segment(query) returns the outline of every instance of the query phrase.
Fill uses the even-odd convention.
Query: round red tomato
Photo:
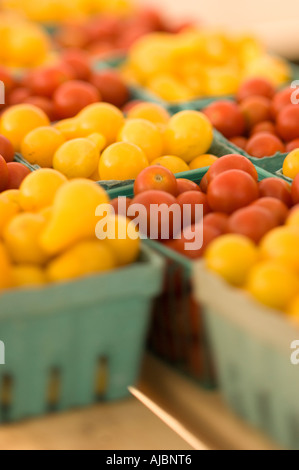
[[[14,150],[13,146],[9,140],[5,137],[1,135],[0,136],[0,155],[4,158],[7,163],[12,162],[14,158]]]
[[[7,190],[12,189],[19,189],[20,186],[25,177],[31,173],[31,171],[24,165],[20,163],[16,162],[12,162],[7,164],[8,172],[8,183],[6,188]]]
[[[271,120],[271,102],[268,98],[261,96],[251,96],[244,100],[240,105],[241,109],[247,125],[248,129],[252,129],[255,125],[261,122]]]
[[[278,152],[283,153],[285,152],[285,147],[282,141],[277,137],[267,132],[262,132],[252,136],[249,140],[246,149],[247,153],[252,156],[258,158],[269,157],[274,155]]]
[[[90,82],[97,88],[101,95],[104,102],[107,102],[121,108],[129,101],[130,97],[130,93],[128,88],[123,80],[117,72],[111,70],[98,72],[93,73]]]
[[[37,107],[38,107],[44,111],[52,122],[56,120],[57,115],[56,117],[53,101],[48,98],[44,97],[34,96],[30,96],[24,100],[24,103],[31,104]]]
[[[272,134],[276,136],[276,128],[273,122],[269,121],[264,121],[259,123],[254,126],[251,132],[251,136],[252,136],[259,133],[264,133],[266,132]]]
[[[9,94],[15,87],[16,86],[16,82],[14,79],[12,75],[5,67],[1,66],[0,67],[0,80],[4,85],[5,89],[5,93]]]
[[[160,166],[156,165],[147,168],[142,171],[138,176],[135,181],[134,188],[134,192],[135,196],[143,192],[150,190],[157,190],[164,191],[175,196],[177,195],[177,181],[173,173],[169,170]]]
[[[67,65],[71,69],[75,79],[88,81],[91,75],[91,70],[89,54],[85,51],[80,49],[70,49],[63,52],[62,59],[63,63]]]
[[[28,88],[24,87],[18,87],[14,89],[13,89],[8,96],[7,103],[9,106],[13,106],[22,103],[28,98],[31,96],[31,92]]]
[[[183,227],[184,227],[196,224],[200,221],[200,219],[211,211],[210,207],[209,207],[207,195],[201,192],[195,191],[190,191],[182,194],[178,196],[177,201],[181,207],[182,219]],[[198,209],[202,209],[202,212],[198,210]],[[189,208],[185,206],[189,206]]]
[[[230,138],[241,135],[245,132],[245,121],[241,111],[238,105],[230,101],[218,101],[208,106],[204,111],[205,114],[209,119],[214,127],[226,137]]]
[[[24,83],[31,91],[35,95],[42,96],[51,97],[57,88],[63,83],[73,78],[72,70],[65,67],[54,66],[36,70],[30,73],[25,79]]]
[[[267,209],[255,205],[251,205],[251,206],[243,208],[237,211],[230,217],[228,225],[228,229],[229,233],[231,233],[243,235],[249,238],[257,244],[270,230],[274,229],[278,225],[277,220]]]
[[[240,103],[249,97],[254,96],[260,96],[265,97],[271,100],[275,94],[275,89],[272,84],[272,83],[265,79],[261,78],[252,78],[245,81],[240,87],[237,94],[237,98]]]
[[[212,210],[216,212],[221,212],[230,214],[239,209],[248,205],[257,199],[259,194],[257,182],[247,173],[241,170],[229,170],[216,176],[209,185],[208,190],[208,202]]]
[[[286,152],[289,153],[293,151],[294,150],[299,149],[299,138],[297,139],[295,139],[289,142],[286,146]]]
[[[219,231],[215,228],[208,225],[204,226],[201,224],[197,224],[184,229],[180,236],[180,238],[172,241],[167,244],[168,247],[185,256],[192,260],[201,258],[212,241],[216,239],[219,235]],[[188,247],[189,244],[194,245]]]
[[[297,175],[293,181],[291,191],[292,199],[294,204],[299,204],[299,175]]]
[[[294,94],[294,89],[292,89],[288,87],[289,88],[286,88],[281,91],[277,92],[272,101],[271,106],[271,112],[272,118],[276,119],[278,115],[284,108],[292,103],[291,100],[293,92]]]
[[[228,223],[229,217],[227,214],[214,212],[215,213],[210,213],[205,216],[203,220],[204,227],[208,226],[214,228],[219,231],[219,235],[221,235],[227,233],[228,229]]]
[[[267,178],[263,180],[259,183],[259,187],[260,197],[272,197],[281,200],[286,206],[290,207],[292,204],[291,190],[291,186],[285,181],[275,177]]]
[[[209,183],[207,173],[206,173],[201,180],[200,185],[200,190],[204,193],[206,193],[207,192]]]
[[[200,192],[200,189],[198,185],[194,182],[187,179],[177,179],[177,194],[179,195],[189,191],[196,191]]]
[[[88,45],[89,41],[89,37],[86,31],[85,24],[72,23],[70,24],[65,24],[59,29],[55,35],[55,42],[63,48],[76,48],[83,49]]]
[[[230,154],[222,157],[217,160],[210,168],[207,173],[208,182],[211,182],[214,178],[220,174],[233,169],[241,170],[247,173],[256,181],[258,180],[258,176],[257,171],[254,165],[245,157],[241,155],[235,154]]]
[[[53,96],[55,112],[60,119],[65,119],[74,117],[84,108],[89,105],[101,101],[101,97],[97,89],[92,84],[77,80],[73,80],[63,84],[58,87]]]
[[[280,136],[286,141],[290,141],[299,138],[299,106],[295,106],[291,104],[282,109],[282,111],[278,114],[277,121],[277,131]]]
[[[288,215],[288,208],[281,200],[271,197],[263,197],[254,202],[255,207],[256,206],[261,207],[268,210],[275,218],[277,222],[277,224],[282,225],[285,221]]]
[[[8,183],[8,170],[7,163],[3,156],[1,154],[0,157],[0,192],[4,191],[7,187]]]
[[[243,150],[245,150],[247,145],[247,138],[240,136],[236,136],[238,137],[234,137],[230,139],[229,139],[231,143]]]
[[[129,216],[134,218],[134,214],[136,210],[136,217],[139,213],[139,220],[142,224],[139,228],[141,232],[147,235],[151,238],[158,239],[171,239],[174,233],[178,233],[181,229],[181,216],[180,207],[177,202],[175,197],[170,194],[163,191],[155,190],[149,190],[137,195],[133,200],[130,206]],[[177,209],[178,216],[174,219],[174,213],[168,210],[172,207]],[[160,205],[165,206],[158,212],[157,210]],[[141,206],[139,211],[137,205]]]
[[[110,201],[110,203],[112,206],[114,210],[116,215],[120,215],[124,217],[127,217],[128,211],[128,209],[132,201],[130,198],[126,197],[119,197]]]

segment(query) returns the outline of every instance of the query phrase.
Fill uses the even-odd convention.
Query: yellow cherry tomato
[[[66,140],[61,132],[53,127],[40,127],[33,130],[26,135],[21,145],[21,152],[23,156],[29,163],[38,165],[44,168],[51,168],[53,164],[53,158],[55,153],[58,149]]]
[[[103,153],[100,159],[99,168],[100,180],[123,180],[136,179],[140,172],[148,166],[149,166],[149,162],[144,153],[139,147],[131,143],[122,142],[116,143],[108,147]]]
[[[87,137],[91,142],[95,144],[98,151],[100,153],[104,150],[107,144],[107,142],[105,138],[102,134],[98,133],[93,133]]]
[[[51,205],[58,190],[61,186],[67,182],[67,178],[61,173],[53,169],[42,169],[31,173],[24,179],[20,187],[20,194],[19,199],[21,207],[24,211],[33,212],[38,211]]]
[[[40,109],[29,104],[20,104],[7,109],[2,115],[0,123],[0,133],[10,140],[16,151],[21,151],[21,144],[26,135],[33,130],[39,127],[51,125],[49,119],[45,113]]]
[[[299,149],[295,149],[294,151],[290,152],[288,156],[285,159],[283,165],[283,174],[288,177],[292,179],[294,179],[299,173]]]
[[[299,209],[294,209],[291,213],[287,219],[286,224],[287,225],[291,227],[297,227],[299,230]]]
[[[211,243],[206,252],[205,256],[205,260],[207,268],[224,278],[229,283],[235,286],[242,287],[246,281],[249,273],[252,268],[257,262],[259,257],[257,248],[253,242],[244,236],[238,235],[224,235]]]
[[[122,113],[119,109],[112,105],[107,103],[96,103],[86,107],[79,113],[78,118],[80,122],[80,128],[86,137],[87,136],[93,133],[99,133],[103,135],[107,141],[107,145],[109,145],[116,141],[120,130],[123,126],[125,121]]]
[[[288,307],[286,312],[289,317],[297,326],[298,328],[299,324],[299,296],[297,293],[296,297],[293,298]]]
[[[178,156],[189,163],[196,157],[205,153],[210,149],[213,139],[213,129],[211,123],[203,113],[195,111],[182,111],[173,116],[169,121],[165,135],[166,154]]]
[[[133,107],[128,113],[128,119],[144,119],[153,123],[154,124],[167,124],[170,118],[170,116],[166,109],[161,106],[157,104],[153,103],[142,102]]]
[[[21,288],[22,287],[36,287],[45,285],[48,281],[46,275],[45,270],[40,267],[32,265],[23,264],[12,267],[12,274],[13,286]]]
[[[192,93],[188,87],[183,83],[174,77],[169,75],[160,75],[151,79],[148,84],[148,87],[151,92],[158,96],[162,99],[169,102],[177,103],[190,101],[192,97]]]
[[[70,118],[68,119],[62,120],[56,123],[55,123],[53,127],[63,134],[65,140],[71,140],[76,138],[83,137],[87,134],[81,130],[80,122],[79,119],[74,118]]]
[[[0,242],[0,289],[11,287],[12,281],[11,264],[9,258],[6,248],[2,242]]]
[[[99,152],[95,144],[89,138],[79,138],[65,142],[56,152],[53,159],[53,168],[61,172],[69,179],[76,178],[89,178],[97,168],[99,160]]]
[[[189,165],[191,170],[194,170],[202,168],[211,166],[214,162],[218,160],[218,157],[215,156],[210,154],[205,154],[195,158]]]
[[[152,166],[157,165],[159,165],[168,169],[174,174],[178,174],[184,172],[189,171],[190,169],[186,162],[180,158],[175,156],[164,156],[154,160],[151,164]]]
[[[265,259],[279,261],[287,266],[292,268],[299,272],[299,228],[295,227],[280,227],[273,230],[266,235],[263,239],[260,246],[262,255]]]
[[[20,207],[18,202],[12,201],[4,196],[0,195],[0,235],[2,235],[4,229],[9,222],[20,212]]]
[[[143,119],[129,119],[125,124],[119,134],[118,139],[121,142],[125,142],[134,144],[141,148],[150,162],[161,156],[163,152],[163,142],[161,134],[157,127],[152,123]]]
[[[247,289],[256,300],[267,306],[275,309],[284,310],[299,291],[299,276],[282,264],[276,261],[271,260],[257,264],[251,271],[248,278]]]

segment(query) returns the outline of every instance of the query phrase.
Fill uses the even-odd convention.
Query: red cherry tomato
[[[55,67],[51,67],[39,69],[29,73],[24,82],[34,95],[41,96],[51,97],[57,88],[62,84],[73,78],[72,70],[66,67],[57,66]]]
[[[267,210],[274,216],[276,220],[278,225],[283,225],[288,215],[288,208],[281,200],[271,197],[262,197],[253,203],[255,206],[262,207]]]
[[[38,107],[44,111],[52,122],[56,120],[57,116],[56,115],[54,106],[53,101],[48,98],[44,97],[34,96],[30,96],[24,100],[24,103],[31,104],[37,107]]]
[[[209,182],[207,174],[207,172],[203,177],[200,183],[200,189],[203,193],[207,193]]]
[[[276,128],[273,122],[269,121],[264,121],[259,123],[254,126],[251,132],[251,136],[255,135],[255,134],[267,132],[276,136]]]
[[[271,105],[271,115],[275,120],[278,115],[284,108],[292,103],[291,100],[292,94],[294,93],[294,89],[292,89],[288,87],[281,91],[277,93],[276,94],[273,99]]]
[[[155,206],[164,205],[168,209],[172,206],[176,207],[180,209],[175,197],[170,194],[163,191],[155,190],[149,190],[137,195],[133,200],[130,206],[130,210],[134,211],[136,204],[143,206],[146,210],[146,214],[142,211],[140,215],[140,219],[142,222],[143,227],[140,227],[141,231],[147,224],[147,235],[151,236],[151,230],[157,229],[157,235],[160,240],[163,235],[163,231],[169,232],[169,240],[173,237],[174,230],[177,234],[181,226],[181,219],[176,220],[176,225],[174,228],[174,217],[172,212],[167,217],[167,210],[160,212],[156,218],[153,213]],[[157,227],[153,226],[156,221],[157,223]],[[130,213],[130,217],[134,216]]]
[[[5,89],[5,93],[8,94],[15,88],[16,84],[16,82],[11,74],[5,67],[1,66],[0,67],[0,80],[4,85]]]
[[[272,197],[280,200],[289,207],[292,205],[291,186],[285,181],[281,179],[273,177],[274,178],[267,178],[263,180],[259,183],[259,187],[260,197]]]
[[[228,223],[229,217],[227,214],[214,212],[206,215],[203,220],[204,227],[209,226],[214,228],[219,231],[219,235],[227,233],[228,229]]]
[[[199,187],[195,182],[185,179],[177,179],[177,194],[179,195],[189,191],[196,191],[200,192],[200,188]]]
[[[124,114],[126,114],[137,105],[143,103],[143,101],[141,100],[131,100],[123,106],[122,110]]]
[[[209,118],[213,126],[227,138],[230,138],[241,135],[245,132],[245,128],[246,124],[243,116],[238,105],[230,101],[218,101],[208,106],[204,111],[205,115]]]
[[[12,162],[7,164],[8,172],[8,183],[6,189],[19,189],[20,185],[27,175],[31,173],[31,171],[24,165],[20,163],[16,162]]]
[[[209,169],[207,173],[208,182],[211,182],[215,177],[224,172],[229,170],[236,169],[241,170],[247,173],[256,181],[258,181],[258,174],[256,169],[254,165],[245,157],[241,155],[235,154],[229,154],[231,155],[226,155],[218,159]]]
[[[237,98],[240,103],[249,97],[254,96],[260,96],[265,97],[271,100],[275,94],[275,89],[272,84],[268,80],[261,78],[253,78],[245,81],[240,87],[237,94]]]
[[[238,137],[234,137],[230,139],[229,139],[231,143],[238,147],[239,148],[243,150],[245,150],[247,145],[247,138],[240,136],[236,136]]]
[[[271,100],[262,96],[251,96],[243,101],[240,105],[241,110],[245,118],[247,125],[248,129],[252,129],[255,125],[261,122],[271,120]]]
[[[248,205],[257,199],[259,194],[257,182],[247,173],[241,170],[228,170],[215,177],[209,185],[208,190],[208,202],[212,210],[216,212],[221,212],[230,214],[239,209]]]
[[[73,48],[84,49],[88,45],[89,41],[89,36],[84,25],[73,23],[75,24],[64,24],[56,33],[54,37],[56,43],[63,48]]]
[[[28,88],[24,87],[18,87],[13,90],[12,90],[8,96],[7,103],[9,106],[13,106],[22,103],[24,103],[25,100],[31,96],[31,92]]]
[[[0,155],[4,158],[7,163],[12,162],[14,158],[14,150],[13,146],[9,140],[5,137],[1,135],[0,136]]]
[[[0,192],[4,191],[7,187],[8,183],[8,170],[7,163],[3,156],[1,154],[0,157]]]
[[[192,260],[200,258],[203,256],[210,243],[214,240],[219,236],[219,231],[215,228],[208,225],[202,227],[202,223],[197,225],[194,225],[184,229],[180,236],[180,239],[174,240],[167,244],[168,247],[185,256]],[[203,242],[202,246],[194,250],[194,249],[187,248],[188,244],[194,244],[193,247],[196,248],[196,237],[199,241],[200,236],[199,234],[202,230]],[[198,242],[199,246],[201,244]]]
[[[286,152],[289,153],[299,148],[299,138],[297,139],[295,139],[289,142],[286,146]]]
[[[266,233],[273,229],[278,225],[277,220],[267,209],[253,205],[243,208],[237,211],[230,217],[228,225],[228,232],[243,235],[249,238],[256,243],[259,243]]]
[[[86,51],[79,49],[69,49],[64,52],[62,56],[62,60],[64,64],[65,64],[71,69],[75,79],[79,80],[88,81],[91,75],[91,68],[89,55]]]
[[[183,228],[185,226],[197,224],[201,218],[196,208],[202,206],[203,216],[211,212],[206,194],[196,191],[190,191],[182,194],[178,196],[177,201],[181,208]],[[190,213],[186,213],[186,208],[183,206],[190,206],[190,211],[191,219],[188,219],[187,215]]]
[[[121,29],[122,24],[121,23],[121,19],[116,16],[110,15],[100,15],[90,20],[86,27],[87,32],[89,41],[93,42],[98,41],[106,41],[110,42],[115,40]]]
[[[177,195],[177,181],[173,173],[169,170],[163,167],[156,165],[157,166],[152,166],[145,169],[139,174],[135,181],[134,188],[134,192],[135,196],[143,192],[150,190],[155,190],[164,191],[175,196]]]
[[[83,81],[73,80],[59,86],[53,96],[55,112],[60,119],[65,119],[74,117],[84,108],[89,105],[101,101],[101,96],[97,89],[92,85]]]
[[[299,175],[297,175],[293,181],[291,191],[292,199],[294,204],[299,204]]]
[[[267,132],[262,132],[264,133],[259,133],[252,136],[249,140],[246,149],[247,153],[252,156],[258,158],[269,157],[274,155],[278,152],[283,153],[285,152],[285,147],[281,140],[277,137]]]
[[[97,72],[93,73],[90,82],[97,88],[101,95],[104,102],[107,102],[121,108],[129,101],[130,95],[129,90],[125,83],[118,73],[110,70],[106,71]]]
[[[111,200],[110,203],[114,210],[116,215],[120,215],[124,217],[127,217],[128,211],[128,209],[132,201],[130,198],[126,197],[121,197]]]
[[[277,131],[281,138],[286,141],[290,141],[299,138],[299,106],[295,106],[291,104],[282,109],[282,111],[278,114],[277,121]]]

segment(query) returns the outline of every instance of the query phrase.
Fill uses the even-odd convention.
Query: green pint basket
[[[60,411],[89,405],[99,400],[114,400],[129,396],[128,387],[136,383],[143,353],[148,327],[149,317],[153,300],[161,291],[163,276],[163,260],[149,248],[144,246],[138,262],[128,267],[111,272],[82,279],[74,282],[51,285],[45,288],[8,291],[1,294],[0,301],[0,338],[5,346],[5,365],[0,365],[0,422],[12,421],[45,414],[50,411]]]

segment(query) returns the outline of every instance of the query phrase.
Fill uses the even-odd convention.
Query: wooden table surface
[[[139,401],[133,397],[121,402],[102,404],[83,410],[48,416],[35,420],[9,425],[0,426],[0,450],[192,450],[191,446],[173,430],[165,424]],[[223,403],[218,393],[203,391],[195,384],[151,356],[146,357],[138,390],[176,420],[200,443],[209,449],[260,449],[264,450],[275,449],[275,445],[258,432],[250,428],[233,415]]]

